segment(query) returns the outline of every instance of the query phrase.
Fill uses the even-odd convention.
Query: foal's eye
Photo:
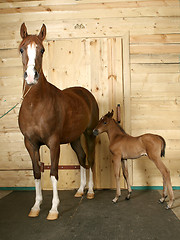
[[[105,122],[104,120],[104,124],[107,124],[106,120]]]
[[[42,54],[46,51],[45,50],[43,47],[41,50],[41,54]]]
[[[20,51],[21,54],[25,51],[21,48]]]

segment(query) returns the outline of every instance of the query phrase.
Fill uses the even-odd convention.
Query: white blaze
[[[35,65],[36,53],[36,46],[38,46],[34,43],[32,43],[28,45],[27,49],[28,61],[27,68],[26,73],[27,71],[27,76],[25,80],[26,80],[28,84],[32,84],[35,83],[35,78],[34,80],[35,73],[34,69]]]

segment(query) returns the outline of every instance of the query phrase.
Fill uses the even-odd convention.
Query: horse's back
[[[67,88],[63,90],[62,89],[62,93],[66,95],[71,95],[72,97],[76,97],[81,98],[86,102],[88,106],[91,106],[93,104],[98,107],[97,103],[94,97],[90,91],[85,88],[81,87],[69,87],[71,88]]]
[[[70,97],[72,101],[76,101],[77,99],[79,100],[78,108],[80,108],[80,106],[79,104],[81,104],[81,106],[85,106],[87,107],[91,118],[90,120],[91,122],[93,121],[92,125],[95,127],[99,119],[99,110],[97,102],[95,98],[91,92],[85,88],[81,87],[69,87],[71,88],[67,88],[63,90],[62,89],[62,94],[64,94],[64,96]]]

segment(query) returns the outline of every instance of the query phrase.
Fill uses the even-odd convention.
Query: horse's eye
[[[20,51],[21,54],[25,51],[21,48]]]
[[[46,51],[45,50],[43,47],[41,50],[41,54],[42,54]]]
[[[102,123],[107,124],[107,122],[105,121]]]

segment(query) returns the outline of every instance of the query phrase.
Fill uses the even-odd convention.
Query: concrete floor
[[[94,200],[88,200],[85,195],[81,199],[73,198],[75,191],[59,191],[59,196],[61,200],[59,208],[59,218],[55,221],[47,221],[46,217],[51,206],[52,196],[52,191],[43,191],[43,201],[40,215],[36,218],[29,218],[27,215],[34,202],[35,195],[35,191],[18,191],[1,193],[0,206],[0,240],[30,240],[34,239],[43,240],[58,240],[75,239],[79,240],[83,239],[98,240],[119,240],[123,239],[132,240],[157,240],[161,239],[166,240],[179,240],[180,232],[180,221],[172,211],[178,212],[180,205],[180,191],[175,191],[176,200],[173,211],[165,209],[165,204],[157,204],[160,197],[159,191],[153,190],[134,190],[132,196],[131,200],[127,201],[125,199],[127,193],[126,189],[122,191],[122,196],[117,204],[113,204],[112,200],[115,194],[115,190],[96,190]]]
[[[174,213],[178,218],[180,221],[180,190],[174,190],[175,201],[173,206],[172,210]],[[162,191],[159,191],[160,194],[162,194]]]
[[[180,221],[180,190],[174,190],[175,201],[173,206],[172,210],[174,213],[178,218]],[[13,191],[0,191],[0,199],[11,193]],[[159,193],[162,194],[162,190],[159,190]]]

